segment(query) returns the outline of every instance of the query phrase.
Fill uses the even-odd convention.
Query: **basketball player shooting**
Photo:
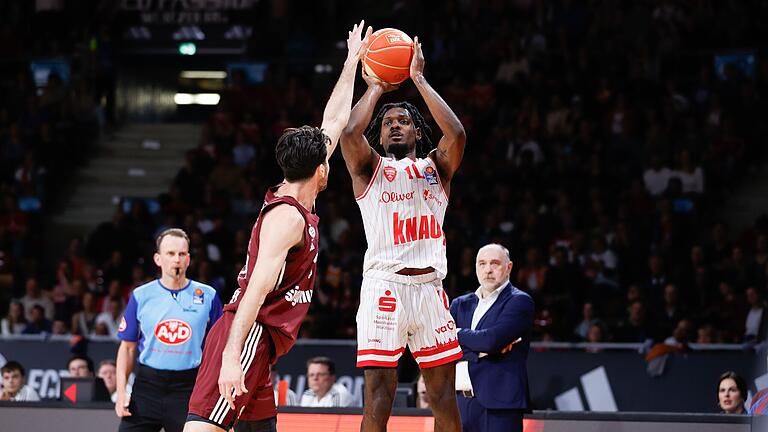
[[[259,216],[252,230],[245,265],[238,277],[238,288],[229,304],[225,305],[223,316],[213,327],[207,337],[202,361],[189,405],[185,432],[228,431],[233,424],[235,431],[274,431],[276,427],[276,409],[270,378],[269,366],[291,349],[295,342],[313,294],[318,250],[318,219],[313,210],[317,194],[327,186],[329,170],[328,160],[349,117],[357,64],[371,29],[363,36],[364,20],[347,34],[348,55],[338,81],[326,105],[321,128],[305,126],[286,130],[278,142],[275,153],[285,178],[282,183],[268,190]]]
[[[364,414],[361,431],[385,431],[396,391],[397,379],[396,365],[407,343],[423,374],[435,419],[435,431],[460,431],[460,421],[454,386],[454,362],[462,357],[442,280],[448,271],[442,225],[450,191],[450,183],[462,160],[466,138],[464,129],[456,115],[424,77],[425,58],[416,37],[409,75],[443,134],[436,148],[432,150],[431,131],[416,107],[406,102],[384,105],[371,123],[374,108],[382,95],[396,87],[363,73],[368,88],[351,112],[349,122],[341,137],[341,150],[353,184],[353,190],[362,215],[368,247],[365,255],[360,305],[357,315],[357,366],[365,369]]]

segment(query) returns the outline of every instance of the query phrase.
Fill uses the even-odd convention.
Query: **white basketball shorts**
[[[462,355],[458,342],[455,322],[450,314],[448,298],[443,289],[441,280],[436,273],[414,276],[407,276],[369,269],[364,276],[361,290],[360,303],[356,319],[357,323],[357,367],[395,367],[407,344],[420,368],[430,368],[453,362],[460,359]]]

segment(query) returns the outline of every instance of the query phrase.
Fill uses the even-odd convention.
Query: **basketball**
[[[385,28],[377,31],[371,35],[371,41],[363,57],[363,63],[367,74],[378,78],[390,84],[398,84],[406,80],[409,76],[410,65],[413,53],[413,41],[407,34],[397,29]]]

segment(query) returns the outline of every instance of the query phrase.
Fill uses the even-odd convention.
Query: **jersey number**
[[[423,179],[424,178],[420,172],[419,171],[415,163],[410,166],[406,166],[405,170],[409,178],[409,179],[413,180],[415,175],[415,178],[419,178]]]

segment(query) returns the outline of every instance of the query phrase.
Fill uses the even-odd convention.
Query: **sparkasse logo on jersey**
[[[169,319],[161,322],[157,325],[154,333],[157,339],[164,344],[173,346],[182,344],[191,338],[192,330],[189,324],[184,321],[176,319]]]

